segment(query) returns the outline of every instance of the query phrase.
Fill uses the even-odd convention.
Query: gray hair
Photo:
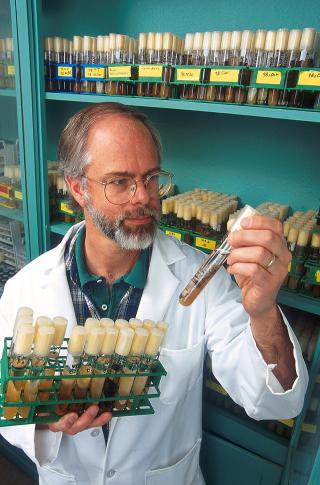
[[[117,114],[121,114],[131,119],[142,123],[148,130],[154,142],[158,156],[159,162],[161,162],[162,148],[159,134],[148,119],[145,114],[132,107],[118,103],[108,102],[106,103],[98,103],[85,108],[80,111],[70,118],[61,135],[58,150],[58,158],[60,165],[60,169],[65,178],[68,176],[75,178],[81,177],[84,173],[84,169],[90,162],[90,155],[87,149],[87,144],[90,128],[99,120],[109,115]]]

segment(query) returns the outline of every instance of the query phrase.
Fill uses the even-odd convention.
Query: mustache
[[[120,213],[117,219],[119,223],[123,222],[124,219],[133,219],[139,217],[150,216],[158,222],[160,218],[160,212],[159,210],[145,207],[141,207],[133,211],[124,211]]]

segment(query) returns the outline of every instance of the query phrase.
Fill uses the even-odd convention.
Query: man
[[[65,484],[96,485],[110,482],[118,485],[167,484],[182,485],[203,484],[198,462],[201,439],[201,403],[202,369],[205,350],[211,354],[214,374],[235,401],[243,406],[248,414],[256,419],[287,418],[297,415],[301,410],[307,382],[307,373],[297,341],[276,304],[277,293],[286,274],[290,256],[283,238],[281,224],[274,219],[258,216],[245,220],[241,229],[229,237],[233,249],[228,259],[228,272],[236,276],[238,288],[223,267],[190,307],[179,305],[178,296],[205,258],[202,253],[156,230],[160,209],[158,180],[160,168],[160,145],[156,133],[142,114],[121,104],[105,103],[86,108],[69,120],[60,140],[59,157],[72,197],[83,208],[85,224],[76,225],[68,232],[60,245],[32,262],[7,283],[0,305],[2,335],[11,335],[14,318],[19,305],[34,308],[35,315],[63,315],[69,319],[68,336],[76,321],[82,323],[87,316],[98,316],[150,318],[169,322],[169,329],[160,358],[168,374],[162,381],[160,398],[153,400],[156,415],[115,419],[108,412],[97,417],[98,407],[92,405],[81,417],[72,412],[47,427],[35,430],[33,426],[17,427],[2,431],[5,438],[23,449],[37,463],[41,484]]]

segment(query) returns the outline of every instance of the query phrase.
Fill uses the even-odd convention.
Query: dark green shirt
[[[131,271],[122,276],[114,282],[110,289],[104,277],[91,274],[87,268],[84,256],[85,225],[81,230],[75,244],[75,256],[79,277],[81,289],[90,299],[93,303],[102,317],[106,317],[114,319],[114,316],[123,297],[130,286],[143,290],[146,283],[148,268],[147,261],[148,250],[142,250],[137,261]]]

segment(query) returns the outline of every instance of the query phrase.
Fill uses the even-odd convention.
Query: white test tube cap
[[[30,325],[26,324],[21,324],[18,329],[14,341],[13,353],[18,356],[27,357],[31,352],[32,346],[34,338],[34,327]]]
[[[87,331],[84,326],[78,325],[73,328],[73,329],[71,333],[71,336],[68,343],[68,351],[71,355],[76,356],[80,356],[83,352],[87,334]]]
[[[241,221],[245,218],[247,217],[251,217],[259,214],[257,210],[248,205],[245,205],[241,211],[232,225],[230,232],[234,232],[235,231],[241,229]]]
[[[40,326],[35,336],[33,353],[38,357],[45,357],[48,355],[53,341],[55,330],[53,326]]]

